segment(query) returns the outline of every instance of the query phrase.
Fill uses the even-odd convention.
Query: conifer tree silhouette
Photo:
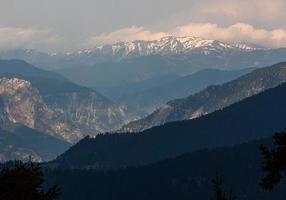
[[[264,158],[262,165],[262,169],[265,173],[266,171],[266,176],[261,180],[260,184],[263,189],[269,191],[273,189],[281,180],[286,174],[286,130],[282,131],[284,132],[277,133],[273,136],[274,142],[274,147],[275,148],[271,149],[263,145],[260,149],[262,154]]]
[[[232,194],[232,193],[231,191],[229,195],[228,195],[224,192],[223,187],[224,181],[222,176],[220,176],[217,172],[216,175],[214,179],[212,179],[212,182],[215,194],[215,200],[235,200],[235,199]]]
[[[45,192],[43,186],[44,179],[42,170],[39,164],[29,163],[24,164],[18,160],[13,167],[7,167],[0,171],[0,200],[53,200],[57,199],[59,195],[59,191],[58,187],[54,186],[49,189]]]

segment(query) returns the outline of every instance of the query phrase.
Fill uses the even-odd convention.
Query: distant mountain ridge
[[[144,41],[122,42],[115,44],[102,46],[69,53],[45,53],[34,50],[17,49],[13,50],[0,52],[0,59],[21,59],[43,69],[51,69],[56,71],[77,84],[93,88],[115,88],[123,84],[127,85],[166,76],[186,76],[204,69],[210,68],[228,70],[257,67],[261,67],[285,61],[286,48],[276,49],[266,49],[258,47],[254,45],[247,45],[239,43],[234,44],[230,44],[218,41],[191,37],[177,37],[169,36],[153,41]],[[110,91],[106,91],[106,95],[112,93],[111,89]]]
[[[196,37],[187,36],[183,37],[170,36],[166,36],[154,41],[148,41],[138,40],[130,42],[121,42],[114,44],[101,46],[81,51],[71,54],[72,55],[80,54],[91,55],[95,54],[102,55],[112,55],[120,59],[132,56],[142,56],[159,54],[160,55],[164,55],[182,53],[189,53],[192,51],[200,51],[206,54],[210,54],[210,52],[220,52],[229,50],[230,51],[251,51],[259,49],[259,48],[250,45],[239,43],[233,43],[233,44],[221,42],[216,40],[209,40]]]
[[[104,86],[110,86],[112,87],[120,85],[125,82],[130,84],[154,78],[173,75],[178,76],[186,76],[204,69],[209,69],[234,70],[246,68],[260,68],[266,66],[272,65],[279,62],[285,62],[286,48],[282,49],[272,49],[248,51],[222,51],[224,52],[211,51],[209,55],[202,52],[183,53],[163,55],[158,54],[154,55],[138,56],[122,59],[118,61],[114,60],[108,58],[106,62],[94,62],[92,59],[99,60],[105,56],[95,59],[98,57],[90,55],[87,60],[83,58],[83,62],[79,63],[76,57],[71,64],[64,62],[67,67],[56,71],[59,73],[78,84],[94,88]],[[90,61],[85,62],[90,59]]]
[[[119,61],[123,59],[152,55],[159,55],[163,56],[179,54],[204,54],[202,55],[216,54],[221,55],[238,52],[249,52],[257,50],[262,50],[263,48],[242,43],[228,43],[215,40],[205,39],[189,36],[180,37],[172,36],[166,36],[156,40],[151,41],[145,40],[137,40],[129,42],[118,42],[114,44],[109,44],[101,46],[98,46],[73,52],[63,53],[47,53],[29,49],[19,49],[4,51],[0,52],[0,59],[21,59],[38,66],[52,69],[67,68],[79,66],[91,66],[98,63],[114,61]]]
[[[174,100],[169,102],[146,117],[123,126],[122,131],[139,132],[143,130],[169,122],[196,118],[201,116],[226,107],[245,98],[259,93],[267,89],[275,87],[285,82],[286,80],[286,63],[284,62],[268,67],[255,70],[237,79],[222,85],[211,86],[202,91],[199,92],[186,98]]]
[[[77,57],[104,57],[115,60],[125,59],[123,58],[138,56],[157,55],[163,55],[183,53],[191,53],[200,52],[205,54],[209,54],[212,52],[237,51],[252,51],[256,50],[261,49],[254,45],[250,45],[242,43],[228,43],[215,40],[203,39],[203,38],[188,36],[181,37],[173,36],[166,36],[156,40],[151,41],[145,40],[137,40],[129,42],[118,42],[114,44],[107,44],[102,46],[98,46],[91,48],[69,53],[43,53],[28,49],[18,50],[14,51],[14,55],[15,54],[19,56],[30,56],[30,58],[34,58],[37,56],[43,59],[49,57],[57,59],[59,58],[70,59]],[[9,52],[2,52],[3,56],[9,56]],[[11,54],[13,51],[10,51]]]
[[[226,70],[210,69],[202,70],[196,73],[186,76],[184,76],[152,88],[137,92],[134,92],[130,94],[124,95],[118,100],[119,103],[127,107],[130,112],[142,113],[146,115],[146,113],[150,114],[164,104],[171,100],[186,97],[190,95],[198,92],[206,88],[211,85],[220,84],[233,80],[237,78],[254,70],[254,68],[246,68],[248,69],[236,70]]]

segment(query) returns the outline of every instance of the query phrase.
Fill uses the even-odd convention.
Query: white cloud
[[[98,36],[95,36],[91,38],[89,43],[93,45],[112,44],[120,41],[125,42],[137,40],[156,40],[163,37],[167,35],[167,33],[161,32],[154,32],[150,31],[143,27],[137,27],[133,26],[131,27],[123,28],[110,33],[104,33]]]
[[[286,0],[210,0],[202,0],[195,2],[193,7],[189,10],[183,13],[183,15],[193,17],[197,19],[204,19],[208,22],[213,22],[221,24],[225,22],[230,23],[228,22],[235,23],[241,21],[246,23],[259,25],[264,25],[268,27],[274,27],[278,25],[280,26],[285,24],[286,16]]]
[[[74,43],[70,42],[70,39],[63,39],[63,37],[58,36],[49,31],[30,28],[4,27],[0,29],[0,49],[9,49],[22,48],[35,49],[47,51],[63,51],[85,47],[96,46],[106,44],[110,44],[122,41],[124,42],[138,40],[156,40],[167,35],[182,36],[195,36],[208,39],[214,39],[227,42],[243,42],[256,44],[268,47],[286,47],[286,29],[280,28],[270,29],[258,28],[246,23],[237,23],[227,26],[221,26],[215,23],[190,23],[185,25],[172,28],[170,30],[158,32],[149,30],[147,28],[134,26],[121,29],[109,33],[105,33],[92,37],[86,43],[84,39],[80,39]],[[87,43],[87,46],[82,44]]]
[[[216,24],[206,23],[205,24],[199,23],[192,23],[187,25],[178,27],[171,31],[172,35],[183,36],[196,36],[209,39],[214,39],[229,42],[243,42],[257,44],[270,47],[286,47],[286,30],[281,28],[282,29],[275,29],[269,30],[260,28],[256,28],[249,24],[243,23],[237,23],[226,27],[220,26]]]
[[[271,34],[267,34],[267,43],[252,37],[251,41],[257,41],[278,46],[283,42],[283,34],[286,27],[286,0],[178,0],[174,1],[154,0],[137,1],[131,0],[86,0],[82,1],[58,0],[43,1],[35,0],[0,0],[0,32],[1,36],[0,47],[14,48],[17,47],[46,49],[53,51],[64,51],[66,50],[73,51],[79,48],[86,47],[86,39],[96,33],[96,36],[91,39],[91,44],[111,43],[120,40],[150,39],[155,39],[175,29],[174,27],[183,26],[191,22],[192,26],[204,24],[204,28],[211,26],[218,26],[214,30],[223,29],[224,34],[233,25],[242,22],[247,25],[249,24],[253,26],[254,30],[262,29]],[[118,27],[128,27],[120,30],[112,35],[107,32],[118,29]],[[33,28],[16,28],[18,27],[40,27],[51,31],[44,31]],[[256,32],[251,31],[253,35],[261,35]],[[165,30],[159,34],[155,31],[161,31]],[[99,35],[102,31],[107,33]],[[241,37],[238,39],[245,39],[245,37]],[[209,35],[205,33],[201,35]],[[60,37],[56,36],[60,33]]]
[[[0,27],[0,49],[6,49],[25,48],[38,49],[45,50],[49,49],[49,48],[58,46],[62,44],[62,39],[58,36],[53,35],[48,31],[29,28],[9,27]]]
[[[199,3],[199,10],[204,14],[219,14],[231,17],[237,18],[244,17],[242,18],[257,19],[262,20],[266,19],[268,20],[277,19],[283,16],[286,16],[285,12],[286,4],[285,0],[250,0],[252,1],[246,0],[213,0],[206,3]]]
[[[243,42],[256,44],[265,46],[270,47],[286,47],[286,30],[281,28],[279,29],[273,29],[271,30],[253,27],[252,25],[244,23],[236,23],[232,25],[228,26],[219,26],[218,24],[210,23],[191,23],[186,25],[177,27],[165,32],[153,32],[142,27],[133,27],[120,29],[116,31],[109,33],[105,33],[98,36],[92,37],[91,44],[96,45],[109,44],[118,42],[123,41],[146,40],[155,40],[167,35],[182,36],[194,36],[209,39],[213,39],[228,42]]]

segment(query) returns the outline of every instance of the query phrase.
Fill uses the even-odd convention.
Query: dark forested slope
[[[136,200],[159,200],[157,199],[172,200],[176,199],[185,200],[196,199],[205,200],[214,199],[214,193],[211,182],[217,172],[224,177],[225,181],[224,188],[227,193],[231,191],[237,200],[268,200],[272,199],[279,200],[283,200],[286,198],[285,181],[272,192],[264,192],[259,186],[260,179],[263,175],[261,169],[262,157],[259,152],[259,148],[261,144],[268,144],[272,143],[272,139],[263,139],[258,141],[253,141],[245,144],[211,150],[203,150],[190,154],[152,164],[146,166],[136,167],[113,171],[77,170],[62,169],[53,171],[49,170],[46,173],[48,185],[58,184],[62,192],[62,200],[68,200],[79,199],[86,200],[90,199],[111,200],[115,199]]]

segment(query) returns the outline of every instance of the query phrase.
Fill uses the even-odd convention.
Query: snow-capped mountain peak
[[[162,56],[180,54],[187,55],[210,56],[221,57],[233,55],[237,53],[249,52],[257,50],[262,50],[264,49],[254,45],[250,45],[243,43],[227,43],[219,41],[188,36],[184,37],[167,36],[156,40],[150,41],[138,40],[130,42],[121,42],[95,47],[74,52],[62,53],[46,53],[34,50],[24,49],[17,49],[9,51],[0,52],[0,58],[5,59],[19,59],[26,60],[36,65],[43,62],[52,68],[55,68],[55,63],[59,64],[60,63],[70,62],[74,67],[74,63],[81,65],[84,63],[90,67],[96,63],[115,62],[128,58],[127,59],[136,57],[152,55],[160,55]],[[66,67],[65,63],[64,67]]]
[[[180,53],[184,53],[201,52],[205,54],[210,54],[211,52],[232,51],[252,51],[257,49],[256,47],[242,43],[233,43],[233,44],[221,42],[216,40],[211,40],[188,36],[182,37],[171,36],[167,36],[159,39],[160,40],[148,41],[138,40],[130,42],[119,42],[115,44],[101,46],[90,49],[79,51],[78,54],[94,55],[95,54],[115,56],[119,58],[123,58],[133,56],[140,56],[157,54],[162,55],[175,54]]]

